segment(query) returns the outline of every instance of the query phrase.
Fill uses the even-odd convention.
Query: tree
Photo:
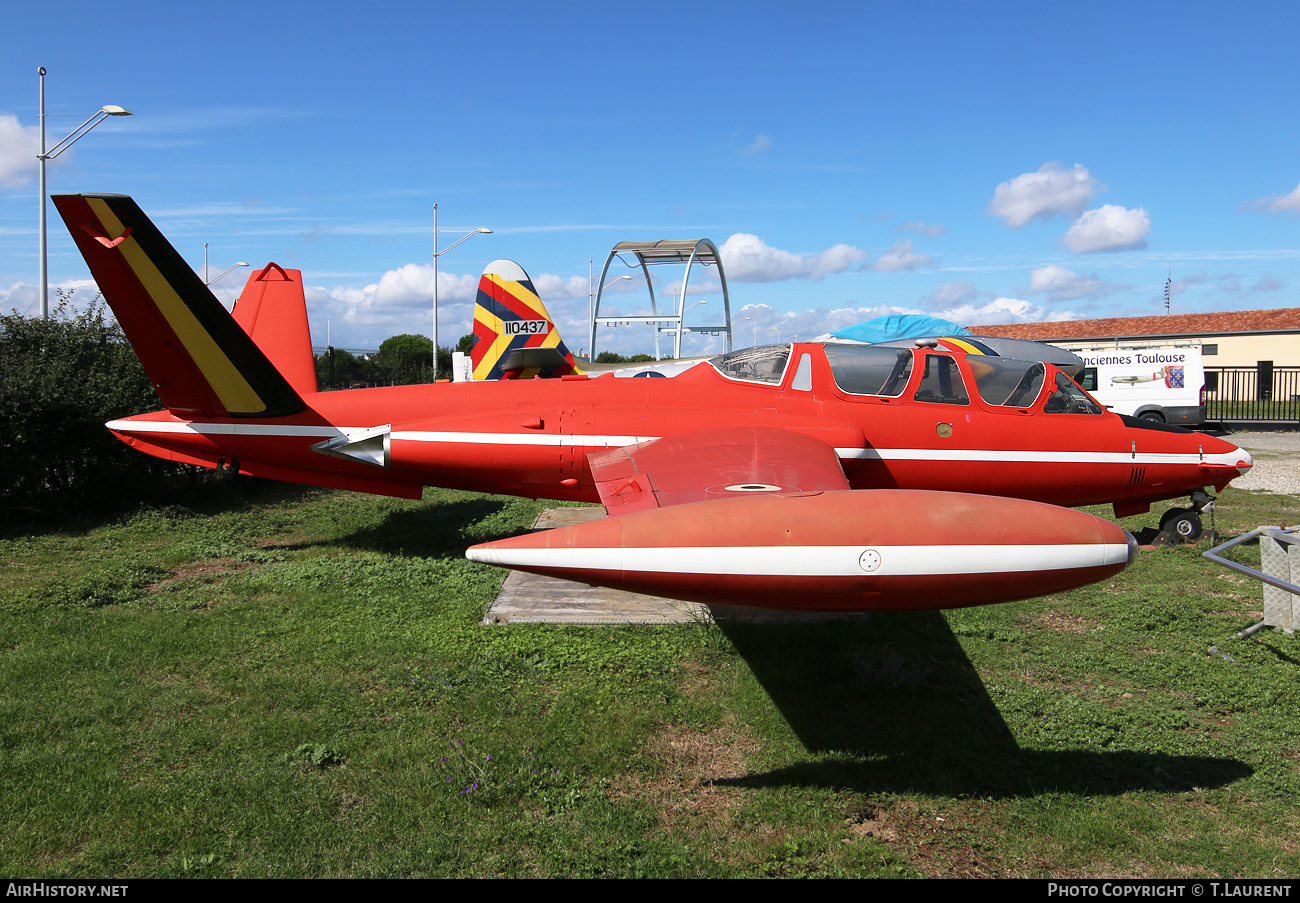
[[[432,341],[428,337],[410,334],[402,334],[383,340],[374,361],[377,368],[385,373],[392,384],[410,384],[430,382],[432,363]]]
[[[395,371],[414,366],[422,361],[427,363],[431,362],[432,340],[422,335],[402,334],[385,339],[381,344],[375,362],[381,369]]]
[[[325,389],[335,388],[342,389],[378,385],[383,378],[380,370],[371,358],[355,355],[343,349],[334,348],[316,358],[316,365],[318,384]],[[331,385],[331,354],[333,359],[333,381]]]
[[[630,363],[649,362],[654,361],[653,356],[648,354],[639,354],[628,357],[612,352],[601,352],[596,358],[595,363],[604,364]]]

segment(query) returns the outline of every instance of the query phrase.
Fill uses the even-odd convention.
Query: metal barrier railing
[[[1276,526],[1262,526],[1204,552],[1202,557],[1264,583],[1264,619],[1235,635],[1239,638],[1244,638],[1266,627],[1280,627],[1287,635],[1292,635],[1300,618],[1300,586],[1293,581],[1300,577],[1300,532],[1300,525],[1287,528]],[[1224,557],[1221,553],[1257,538],[1260,543],[1262,572]]]

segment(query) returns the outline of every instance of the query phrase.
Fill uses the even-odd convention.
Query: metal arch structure
[[[722,333],[726,335],[726,351],[732,351],[732,325],[727,281],[718,248],[710,238],[691,240],[662,240],[654,242],[619,242],[610,252],[602,268],[590,325],[589,358],[594,361],[596,356],[596,331],[599,324],[638,323],[654,324],[655,328],[655,359],[661,359],[660,335],[666,331],[674,334],[674,359],[681,357],[681,336],[683,331]],[[651,304],[651,314],[630,316],[600,316],[601,301],[611,264],[617,259],[629,268],[640,267],[645,277]],[[684,327],[683,320],[691,270],[697,262],[704,266],[716,266],[723,296],[724,318],[720,325]],[[669,314],[658,314],[657,301],[648,268],[653,265],[686,264],[675,309]]]

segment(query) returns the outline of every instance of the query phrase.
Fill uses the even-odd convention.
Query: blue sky
[[[1175,313],[1290,306],[1300,301],[1300,124],[1293,107],[1298,63],[1287,49],[1300,18],[1292,4],[752,3],[650,8],[605,3],[527,4],[113,4],[72,2],[7,10],[0,61],[0,307],[37,310],[36,68],[46,66],[50,144],[103,104],[121,104],[136,115],[107,121],[50,166],[50,190],[130,193],[197,269],[207,241],[215,272],[238,260],[302,269],[316,342],[368,349],[397,332],[430,332],[434,202],[445,248],[464,230],[491,227],[441,258],[440,342],[468,332],[477,274],[495,257],[514,258],[529,272],[573,347],[585,346],[588,273],[617,241],[709,237],[722,247],[731,293],[739,345],[768,330],[806,338],[893,310],[943,314],[964,324],[1163,313],[1165,280],[1172,268]],[[50,283],[92,292],[85,267],[57,217],[51,216]],[[597,350],[649,351],[647,328],[602,331]],[[716,320],[722,304],[703,279],[691,300],[709,300],[687,319]],[[626,281],[613,303],[626,314],[641,306],[644,289]],[[236,271],[215,286],[231,302],[245,279]],[[689,336],[684,353],[714,351],[720,340]]]

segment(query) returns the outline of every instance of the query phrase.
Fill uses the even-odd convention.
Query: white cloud
[[[1230,296],[1278,291],[1286,287],[1286,283],[1268,272],[1263,272],[1252,284],[1247,284],[1248,278],[1241,274],[1229,273],[1211,274],[1204,272],[1199,272],[1173,280],[1170,284],[1170,292],[1171,298],[1186,292],[1193,287],[1210,286],[1210,290],[1203,297],[1211,297],[1215,294]]]
[[[937,315],[965,326],[1063,320],[1075,318],[1075,314],[1069,311],[1061,312],[1050,312],[1045,308],[1023,299],[1000,297],[983,305],[967,304],[939,311]]]
[[[922,304],[934,315],[963,325],[980,324],[984,325],[1075,318],[1073,312],[1054,313],[1025,299],[998,297],[986,301],[992,293],[982,292],[970,281],[958,280],[937,285],[933,291],[922,300]]]
[[[949,308],[966,304],[979,297],[980,293],[972,282],[961,280],[939,284],[922,302],[929,308]]]
[[[769,246],[757,236],[745,233],[736,233],[729,237],[719,248],[728,282],[742,282],[763,283],[802,278],[820,280],[825,274],[845,271],[866,257],[866,253],[850,245],[838,244],[821,253],[804,256]]]
[[[1050,301],[1060,301],[1084,298],[1100,298],[1124,287],[1107,281],[1095,275],[1087,276],[1080,275],[1069,269],[1055,264],[1049,265],[1031,270],[1029,292],[1046,294]]]
[[[931,237],[941,237],[946,235],[946,227],[941,223],[927,223],[923,221],[914,221],[903,223],[899,228],[906,231],[913,231]]]
[[[842,243],[838,243],[831,248],[809,258],[817,279],[827,273],[837,273],[846,271],[866,257],[866,253],[856,247]]]
[[[0,288],[0,310],[7,311],[15,311],[20,314],[31,315],[37,308],[39,287],[21,282],[17,282],[7,288]]]
[[[867,307],[815,308],[796,311],[779,311],[766,304],[751,304],[732,314],[734,346],[738,348],[753,345],[755,338],[755,323],[741,320],[747,317],[757,321],[758,344],[774,344],[778,341],[775,329],[779,329],[780,341],[790,341],[795,335],[802,342],[878,317],[894,314],[918,314],[924,312],[916,309],[885,305]]]
[[[326,340],[326,320],[336,345],[358,348],[377,348],[379,342],[390,336],[407,333],[428,335],[432,327],[433,266],[413,263],[385,272],[378,281],[360,288],[344,286],[330,289],[309,285],[304,286],[314,342],[322,345]],[[451,344],[469,330],[479,277],[471,274],[459,275],[442,271],[438,274],[439,302],[439,344]]]
[[[759,134],[754,143],[748,146],[736,149],[738,153],[749,155],[765,152],[772,146],[772,140],[765,134]]]
[[[770,282],[803,277],[807,270],[803,258],[796,254],[769,246],[757,236],[746,233],[736,233],[729,237],[719,249],[728,280],[742,282]]]
[[[19,188],[37,176],[38,168],[36,156],[39,151],[39,129],[35,126],[22,126],[15,115],[9,114],[0,114],[0,190]]]
[[[84,312],[98,293],[98,287],[92,279],[73,279],[49,284],[49,301],[51,312],[54,313],[61,291],[68,300],[65,310],[72,315]],[[23,316],[40,316],[39,286],[17,281],[8,288],[0,288],[0,311],[14,311]]]
[[[366,288],[374,291],[376,302],[386,307],[420,307],[432,303],[435,268],[431,265],[410,263],[397,269],[385,272],[376,285]],[[458,276],[441,270],[437,275],[437,281],[439,302],[452,302],[474,301],[479,277],[467,274]]]
[[[1171,297],[1184,293],[1189,287],[1203,284],[1207,282],[1209,277],[1207,273],[1202,272],[1170,281],[1169,288]]]
[[[1095,194],[1097,182],[1079,163],[1067,171],[1054,162],[1046,162],[1037,172],[1025,173],[997,186],[994,197],[987,207],[987,212],[1002,219],[1011,228],[1021,228],[1033,219],[1059,215],[1074,216],[1082,210]]]
[[[1300,214],[1300,184],[1296,189],[1285,195],[1273,195],[1243,204],[1243,208],[1261,210],[1268,212]]]
[[[915,253],[912,240],[906,239],[895,243],[876,260],[872,267],[877,271],[888,272],[910,270],[933,266],[933,260],[927,255]]]
[[[1150,218],[1145,208],[1129,209],[1122,206],[1108,204],[1084,213],[1077,219],[1061,240],[1072,253],[1081,254],[1144,248],[1151,229]]]
[[[776,333],[766,331],[779,326],[782,342],[797,334],[801,340],[809,340],[880,316],[929,313],[963,325],[979,324],[984,325],[1007,323],[1064,320],[1078,317],[1073,311],[1052,311],[1023,299],[1000,297],[982,304],[969,297],[963,301],[935,310],[927,310],[891,305],[871,307],[817,308],[798,311],[780,312],[766,305],[748,305],[733,318],[735,347],[744,347],[754,342],[753,324],[749,322],[739,323],[741,317],[753,317],[758,321],[759,343],[776,343]],[[952,286],[970,285],[968,283],[948,283]],[[972,287],[972,296],[979,294]]]
[[[555,298],[587,298],[589,289],[586,277],[576,275],[566,278],[552,274],[544,273],[532,280],[542,302],[546,303]]]

